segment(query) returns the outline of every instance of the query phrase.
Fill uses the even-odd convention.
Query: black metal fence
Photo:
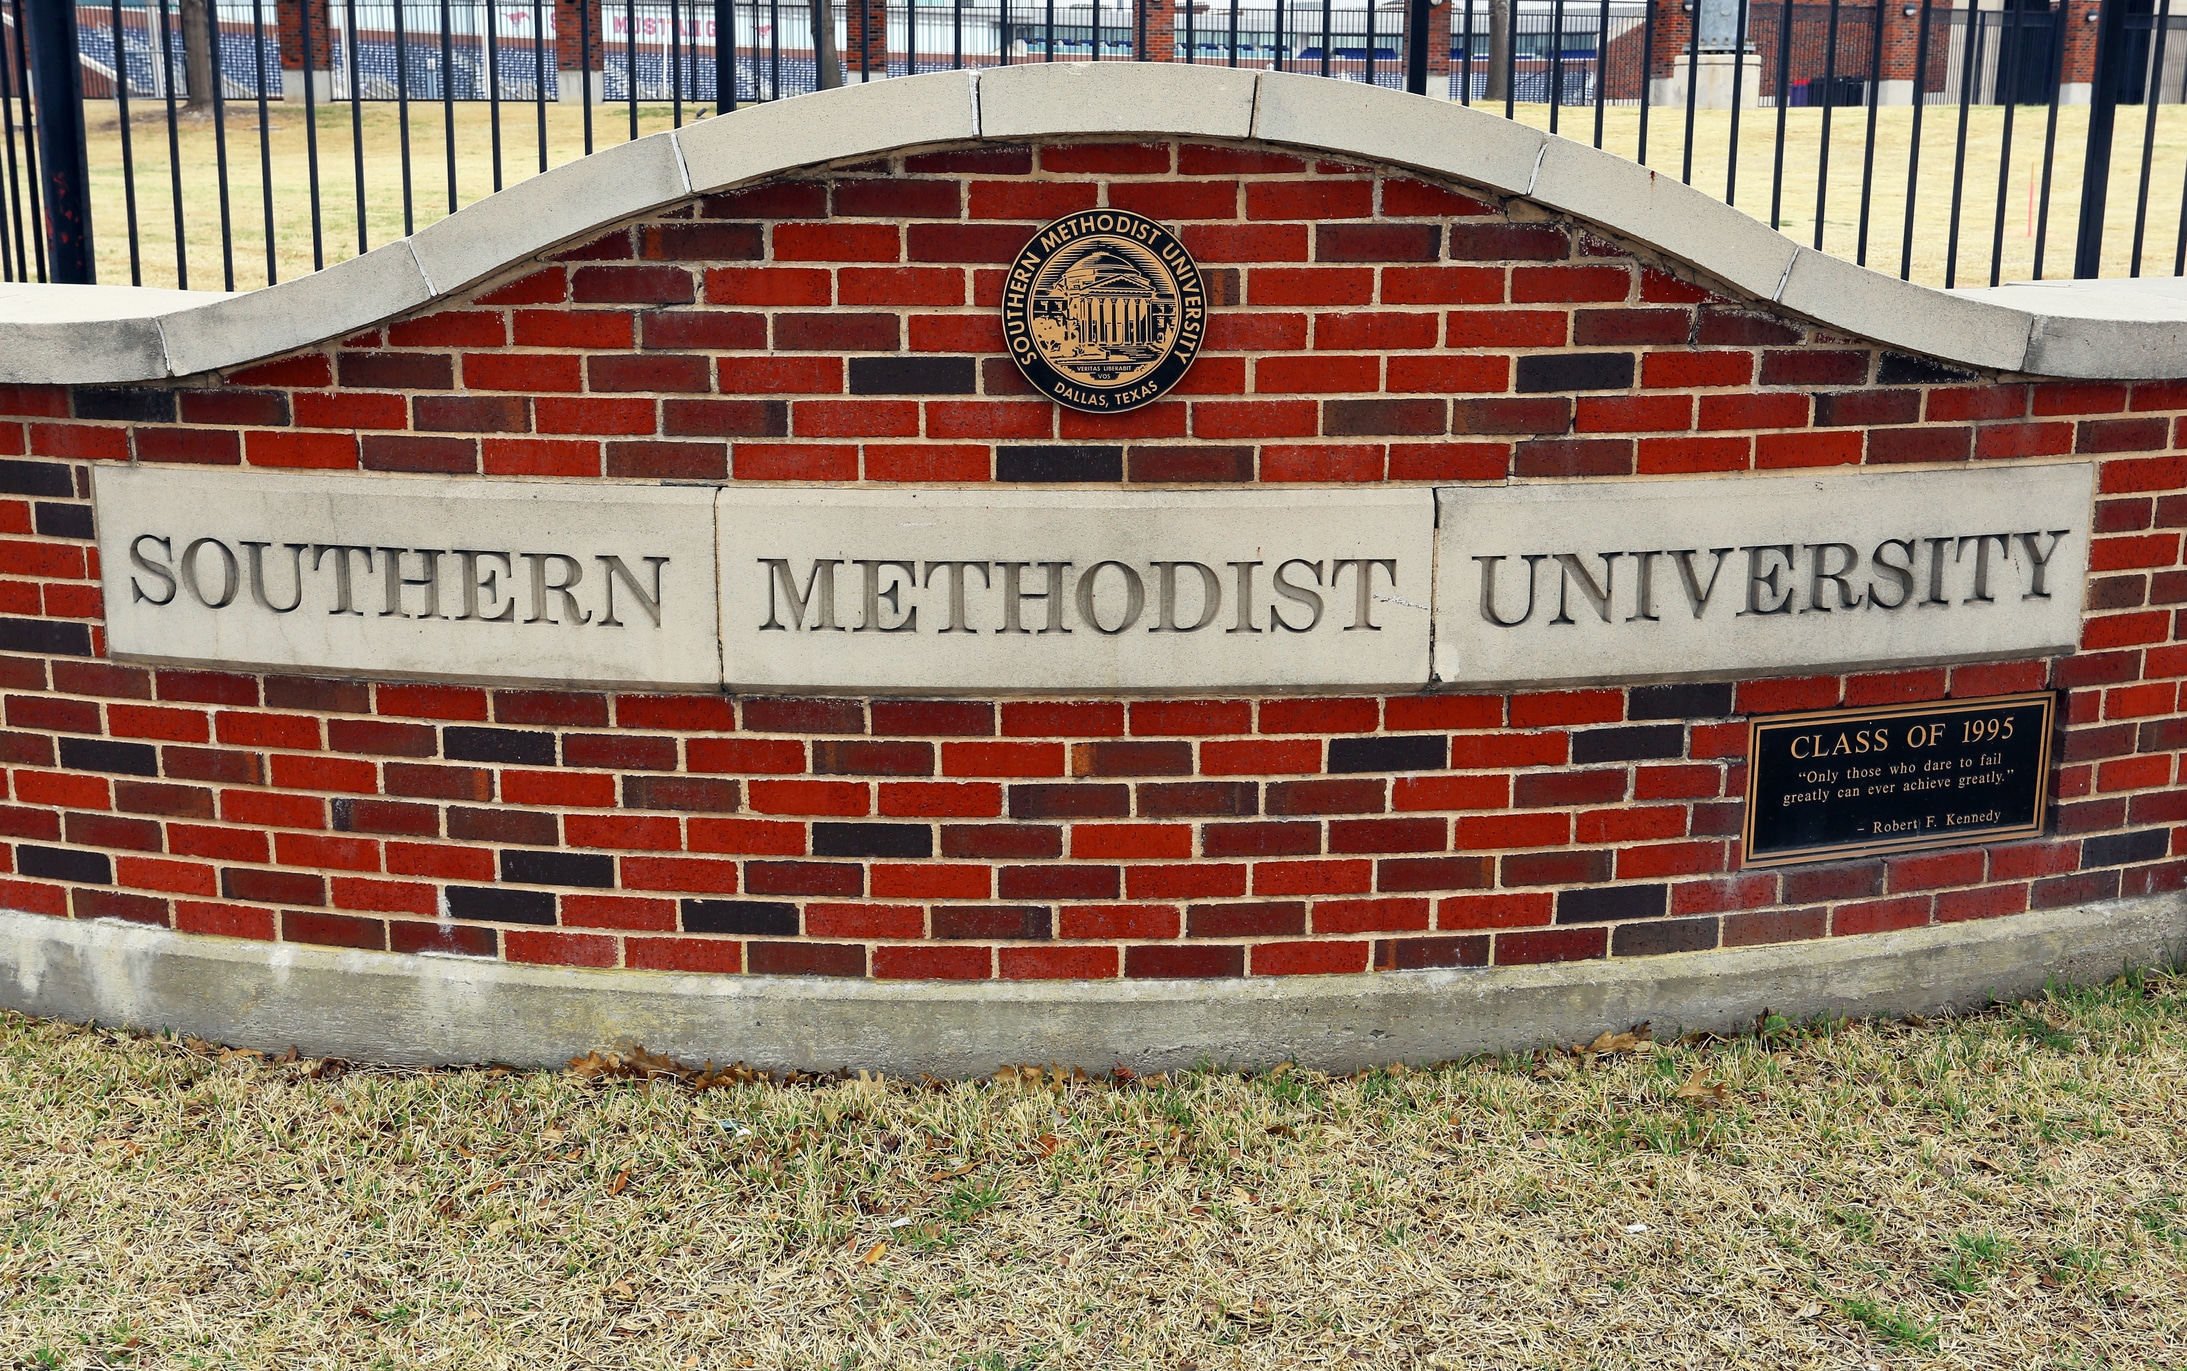
[[[816,88],[828,50],[847,81],[1030,61],[1159,60],[1300,72],[1448,96],[1669,170],[1729,202],[1766,218],[1823,250],[1941,284],[2164,269],[2187,271],[2187,0],[2106,0],[2096,9],[2044,3],[1991,11],[1918,4],[1747,0],[1732,31],[1691,41],[1697,16],[1678,0],[1455,0],[1429,21],[1426,0],[1183,0],[1171,11],[1122,0],[830,0],[830,44],[817,44],[807,0],[309,0],[0,0],[0,278],[126,280],[187,286],[267,283],[371,247],[520,177],[619,139]]]

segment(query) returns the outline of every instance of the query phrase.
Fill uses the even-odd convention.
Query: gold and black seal
[[[1205,329],[1206,296],[1199,270],[1181,242],[1157,222],[1126,210],[1098,209],[1066,215],[1042,227],[1012,263],[1004,288],[1002,311],[1006,343],[1020,370],[1037,389],[1060,404],[1089,413],[1123,412],[1148,404],[1176,385],[1194,360]]]

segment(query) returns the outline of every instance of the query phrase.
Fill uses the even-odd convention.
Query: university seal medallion
[[[1043,226],[1014,260],[1005,284],[1002,309],[1006,342],[1020,370],[1037,389],[1062,405],[1086,412],[1124,412],[1150,403],[1174,386],[1191,365],[1204,334],[1207,299],[1199,270],[1179,239],[1154,221],[1128,211],[1103,209],[1073,213]]]

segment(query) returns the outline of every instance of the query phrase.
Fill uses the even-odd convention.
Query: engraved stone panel
[[[722,493],[722,631],[726,674],[741,688],[929,692],[1384,688],[1416,689],[1427,679],[1433,507],[1431,491],[1084,492],[1074,491],[736,490]]]
[[[415,479],[355,475],[101,467],[94,488],[110,650],[116,658],[403,678],[708,688],[718,684],[712,490],[558,482]]]
[[[1465,685],[1569,683],[1808,673],[1863,667],[2009,658],[2070,650],[2077,644],[2089,551],[2094,469],[2088,463],[2000,469],[1452,488],[1439,490],[1435,673],[1440,682]]]

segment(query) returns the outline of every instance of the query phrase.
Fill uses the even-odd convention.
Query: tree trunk
[[[187,111],[193,115],[208,117],[213,113],[214,82],[218,79],[214,55],[215,25],[212,0],[181,0],[180,10],[184,50],[184,69],[187,92]]]
[[[816,89],[825,90],[840,88],[844,83],[842,67],[837,50],[832,20],[833,0],[809,0],[812,26],[815,37],[815,51],[817,70]],[[864,0],[852,0],[852,3],[864,3]]]
[[[1493,101],[1507,99],[1511,96],[1510,79],[1512,64],[1512,0],[1489,0],[1489,44],[1485,99]]]

